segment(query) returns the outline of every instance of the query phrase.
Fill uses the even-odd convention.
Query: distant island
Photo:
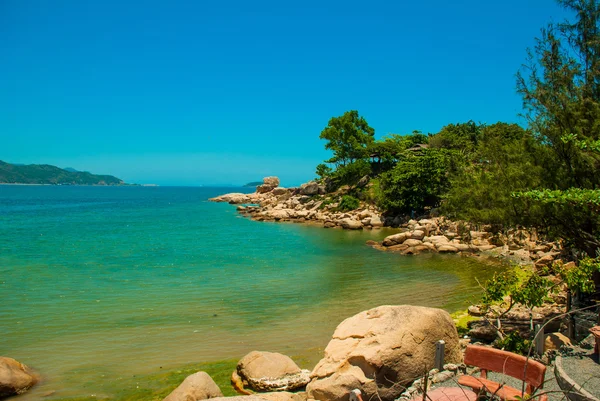
[[[244,185],[243,187],[256,187],[263,184],[263,182],[261,181],[257,181],[253,182],[250,182]]]
[[[52,185],[127,185],[124,181],[116,177],[109,175],[99,175],[78,171],[72,168],[62,169],[55,166],[44,164],[34,164],[28,165],[16,164],[12,164],[0,161],[0,184],[27,184]]]

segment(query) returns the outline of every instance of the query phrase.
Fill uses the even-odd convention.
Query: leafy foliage
[[[533,213],[526,201],[511,196],[513,192],[530,188],[539,184],[539,170],[535,165],[535,160],[530,151],[533,139],[527,131],[515,124],[496,123],[481,128],[476,147],[472,147],[466,163],[451,176],[451,186],[444,205],[444,212],[449,215],[477,223],[492,224],[500,226],[512,226],[519,223],[527,225],[526,220]]]
[[[341,200],[338,207],[336,208],[340,211],[349,211],[357,209],[360,205],[360,200],[350,195],[344,195]]]
[[[333,151],[333,157],[326,162],[344,166],[359,159],[363,159],[367,157],[367,148],[374,140],[374,129],[370,127],[365,119],[359,116],[359,113],[355,110],[345,112],[341,117],[334,117],[330,119],[327,126],[320,134],[320,138],[328,141],[324,148]]]
[[[517,331],[511,332],[504,336],[504,338],[499,339],[494,343],[497,348],[523,355],[528,355],[530,349],[532,345],[532,341],[528,339],[522,337]]]
[[[363,176],[371,174],[371,167],[369,163],[365,160],[360,159],[347,164],[339,166],[334,172],[330,173],[330,177],[333,179],[337,186],[346,185],[354,186]]]
[[[381,197],[379,203],[382,208],[389,211],[404,213],[421,212],[427,207],[434,207],[438,205],[449,185],[448,177],[446,173],[451,162],[449,153],[442,149],[425,149],[422,155],[406,155],[398,162],[394,168],[382,174],[379,182]]]
[[[564,266],[558,265],[554,268],[557,272],[559,276],[571,291],[579,291],[583,293],[592,293],[595,289],[595,285],[592,278],[593,278],[594,273],[600,272],[600,258],[594,258],[586,257],[579,262],[579,265],[575,268],[564,268]]]

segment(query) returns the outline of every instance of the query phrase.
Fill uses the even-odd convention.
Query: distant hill
[[[59,168],[51,165],[41,164],[22,165],[12,164],[0,161],[0,183],[39,184],[70,185],[124,185],[125,183],[119,178],[109,175],[97,175],[86,172],[82,172],[72,169],[68,170]]]
[[[64,170],[70,172],[79,172],[79,171],[71,167],[65,167]]]
[[[251,182],[244,185],[243,187],[255,187],[263,184],[263,182],[262,181],[259,181],[255,182]]]

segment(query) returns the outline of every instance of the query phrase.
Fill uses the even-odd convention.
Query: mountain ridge
[[[35,184],[58,185],[100,185],[104,186],[127,185],[124,181],[111,175],[98,175],[87,172],[71,171],[47,164],[38,164],[20,165],[8,163],[0,160],[0,184]]]

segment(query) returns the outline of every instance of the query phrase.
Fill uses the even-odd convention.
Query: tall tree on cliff
[[[559,4],[575,14],[574,22],[553,23],[543,29],[534,49],[529,52],[528,62],[518,74],[517,88],[522,95],[527,118],[538,141],[537,159],[543,167],[542,185],[547,189],[516,194],[542,206],[543,211],[540,223],[569,241],[573,247],[593,257],[600,247],[600,218],[595,211],[600,200],[600,153],[594,150],[600,137],[600,3],[596,0],[558,0]]]

